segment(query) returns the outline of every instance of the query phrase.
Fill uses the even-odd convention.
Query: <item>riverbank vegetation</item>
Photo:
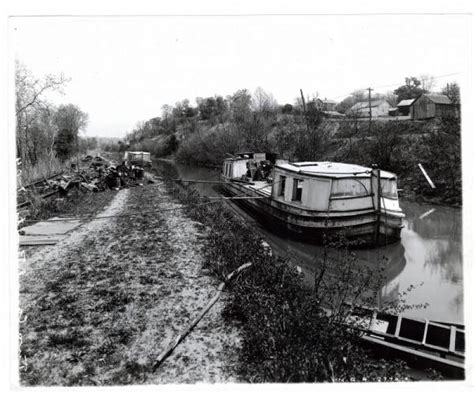
[[[188,207],[186,211],[191,218],[204,224],[207,235],[205,253],[206,267],[222,280],[231,272],[244,263],[251,261],[252,265],[229,284],[229,298],[224,313],[225,318],[238,325],[243,333],[238,365],[235,372],[246,382],[398,381],[408,379],[404,363],[394,361],[375,359],[373,354],[361,345],[359,329],[342,324],[348,313],[343,307],[346,300],[371,302],[374,286],[379,279],[378,274],[357,266],[352,254],[345,248],[340,249],[331,258],[338,256],[339,261],[333,263],[339,267],[336,280],[329,280],[326,272],[319,272],[315,277],[316,288],[312,290],[303,286],[302,279],[295,268],[282,259],[271,255],[262,245],[262,239],[254,230],[242,221],[222,202],[211,201],[200,196],[194,189],[175,184],[176,173],[169,169],[165,175],[167,188],[172,195]],[[322,305],[330,306],[335,313],[329,316]]]
[[[329,117],[314,105],[315,98],[306,97],[306,106],[300,98],[293,104],[279,105],[270,93],[258,88],[252,95],[244,88],[225,98],[219,96],[196,99],[196,106],[192,106],[188,99],[173,106],[163,106],[162,116],[139,124],[127,137],[121,149],[129,148],[150,151],[158,157],[172,157],[181,162],[195,165],[221,167],[223,159],[238,152],[253,151],[275,152],[279,158],[294,161],[314,160],[319,161],[331,160],[347,162],[369,166],[375,163],[385,170],[398,174],[403,198],[453,205],[462,205],[461,150],[460,120],[455,118],[435,119],[424,122],[387,119],[369,121],[365,118],[351,118],[337,119]],[[437,187],[432,189],[417,165],[421,163]]]

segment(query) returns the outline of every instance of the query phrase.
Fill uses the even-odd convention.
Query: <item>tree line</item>
[[[371,126],[357,118],[348,118],[342,121],[328,120],[318,106],[314,105],[317,95],[296,98],[292,104],[279,105],[271,93],[259,88],[252,94],[244,88],[227,97],[217,96],[196,99],[196,105],[192,106],[189,100],[182,100],[173,106],[163,105],[161,116],[139,123],[132,132],[128,133],[121,147],[148,151],[157,156],[172,156],[179,161],[195,165],[220,166],[223,160],[231,154],[248,151],[275,152],[279,158],[291,161],[339,161],[365,165],[376,163],[384,169],[398,174],[407,188],[416,195],[422,195],[452,204],[460,204],[461,198],[460,119],[440,119],[422,123],[399,121],[372,121]],[[391,93],[393,102],[415,97],[424,92],[433,90],[433,85],[421,79],[411,77]],[[438,181],[439,187],[433,191],[428,188],[416,165],[421,161]],[[453,102],[459,102],[459,87],[455,83],[446,86]],[[352,100],[363,100],[366,94],[360,91],[360,96],[353,95]]]

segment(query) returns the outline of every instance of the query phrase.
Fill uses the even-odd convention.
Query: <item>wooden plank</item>
[[[449,351],[451,352],[455,352],[455,348],[456,332],[456,327],[452,326],[451,327],[450,334]]]
[[[27,236],[20,236],[19,245],[22,246],[30,246],[49,245],[53,245],[61,240],[66,236],[31,236],[25,235]]]
[[[394,336],[396,337],[400,337],[399,336],[401,325],[402,316],[400,315],[398,315],[397,319],[397,323],[395,332]]]
[[[423,346],[424,345],[426,344],[426,340],[428,331],[429,320],[426,320],[425,323],[424,332],[422,342]]]
[[[429,176],[428,175],[425,170],[421,163],[418,163],[418,165],[423,174],[428,182],[432,189],[435,189],[436,187]]]

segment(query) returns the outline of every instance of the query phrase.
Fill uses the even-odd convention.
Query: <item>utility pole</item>
[[[369,94],[368,93],[369,103],[369,133],[371,130],[372,114],[371,97],[371,92],[373,89],[369,87],[367,90],[368,90]]]
[[[302,100],[303,108],[306,124],[307,131],[309,132],[309,127],[307,113],[306,109],[306,105],[302,89],[300,89],[300,92]]]

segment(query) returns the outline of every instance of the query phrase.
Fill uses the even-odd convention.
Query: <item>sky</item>
[[[196,97],[208,97],[216,94],[226,96],[246,87],[252,93],[258,86],[271,93],[280,104],[293,103],[299,92],[339,101],[356,89],[374,88],[374,93],[383,93],[403,84],[406,76],[435,75],[438,89],[453,81],[459,82],[462,88],[468,74],[469,56],[470,15],[387,15],[216,16],[79,17],[12,17],[9,21],[12,57],[21,61],[37,76],[64,73],[70,80],[61,96],[56,94],[48,97],[54,104],[74,103],[90,116],[85,134],[89,136],[122,137],[140,122],[161,115],[161,107],[188,98],[193,104]]]

